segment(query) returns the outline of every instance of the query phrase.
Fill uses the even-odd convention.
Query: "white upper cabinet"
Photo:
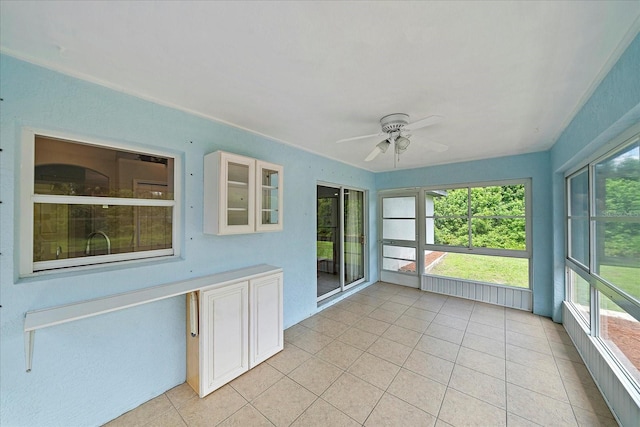
[[[282,230],[282,199],[283,167],[251,158],[220,151],[205,155],[204,166],[204,224],[203,229],[205,233],[220,235]]]

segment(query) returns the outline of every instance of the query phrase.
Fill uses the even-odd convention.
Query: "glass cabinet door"
[[[227,232],[251,232],[254,228],[254,217],[253,213],[254,207],[254,176],[255,172],[253,164],[255,160],[241,156],[224,153],[222,164],[224,171],[223,175],[225,179],[223,185],[224,196],[222,199],[224,201],[221,214],[223,220],[221,226]]]
[[[227,172],[227,225],[249,225],[249,220],[249,169],[248,165],[229,162]]]
[[[256,231],[271,231],[282,230],[282,182],[283,170],[282,166],[261,161],[257,161],[256,182],[257,201],[256,222]]]

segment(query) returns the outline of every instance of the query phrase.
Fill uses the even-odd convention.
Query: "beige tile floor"
[[[564,329],[548,319],[528,313],[383,283],[377,283],[285,330],[285,350],[203,399],[199,399],[187,384],[180,385],[110,422],[108,426],[350,426],[536,426],[613,426],[617,425]]]

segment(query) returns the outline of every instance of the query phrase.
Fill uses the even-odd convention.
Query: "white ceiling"
[[[390,113],[405,112],[414,120],[434,114],[446,117],[440,124],[413,132],[412,143],[397,166],[407,168],[539,151],[549,148],[640,29],[640,1],[356,2],[214,2],[126,1],[112,2],[0,1],[0,50],[4,53],[132,94],[223,122],[335,159],[373,171],[391,170],[394,162],[391,150],[369,163],[362,162],[381,137],[336,145],[336,139],[379,132],[378,118]],[[446,153],[428,151],[429,140],[450,146]]]

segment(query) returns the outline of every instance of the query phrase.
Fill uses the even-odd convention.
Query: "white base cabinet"
[[[283,349],[283,274],[279,272],[210,289],[204,288],[197,292],[197,304],[198,336],[192,336],[192,324],[191,319],[193,307],[187,298],[187,381],[200,397],[205,396],[262,362]]]

